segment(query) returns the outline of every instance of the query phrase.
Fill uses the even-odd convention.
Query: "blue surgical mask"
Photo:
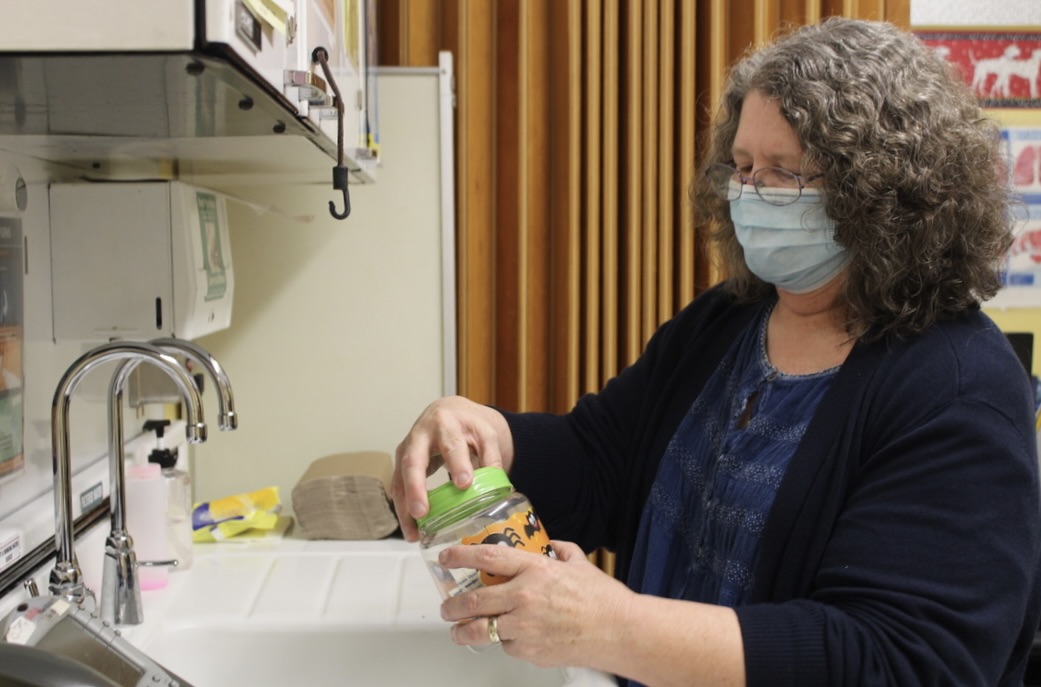
[[[787,205],[777,206],[766,202],[751,189],[745,189],[741,196],[730,202],[730,215],[749,270],[760,279],[792,293],[806,293],[822,286],[836,276],[848,264],[849,254],[834,239],[835,222],[827,217],[819,191],[805,187],[796,201]],[[791,189],[762,189],[761,193],[784,194],[799,192]]]

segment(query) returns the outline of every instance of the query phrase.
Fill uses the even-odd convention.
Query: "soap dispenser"
[[[177,450],[163,447],[164,430],[170,425],[170,420],[150,420],[145,423],[144,430],[156,432],[157,446],[149,453],[148,462],[157,464],[161,469],[166,491],[166,527],[170,558],[179,561],[173,571],[179,571],[189,569],[193,562],[191,515],[192,511],[191,479],[188,472],[177,468],[178,458]]]
[[[168,568],[170,564],[170,547],[168,529],[166,525],[165,504],[166,491],[160,467],[154,464],[141,465],[127,465],[125,474],[126,510],[126,527],[131,538],[139,567],[138,574],[141,590],[146,591],[164,588],[168,582]]]

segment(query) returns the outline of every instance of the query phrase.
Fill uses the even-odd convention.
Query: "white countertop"
[[[448,624],[440,618],[440,597],[416,545],[395,538],[376,541],[307,541],[290,537],[277,541],[195,545],[195,562],[189,570],[172,573],[167,589],[143,593],[145,623],[122,631],[124,636],[160,663],[197,687],[238,682],[279,687],[289,684],[373,687],[422,684],[426,687],[485,685],[497,687],[604,687],[615,684],[612,678],[592,670],[543,668],[509,657],[498,645],[479,652],[452,644]]]
[[[501,687],[604,687],[615,684],[611,677],[584,669],[541,668],[508,656],[499,645],[478,652],[452,644],[448,624],[440,618],[440,599],[417,546],[395,538],[373,541],[306,541],[289,533],[286,537],[195,545],[192,567],[171,573],[166,588],[142,592],[144,623],[118,627],[123,637],[167,669],[195,687],[240,683],[277,687],[285,685],[391,687],[421,683],[426,687],[488,686]],[[108,527],[105,522],[77,542],[77,553],[89,588],[100,589],[101,549]],[[3,598],[0,612],[5,614],[26,595],[21,589]],[[35,575],[43,594],[52,563]]]

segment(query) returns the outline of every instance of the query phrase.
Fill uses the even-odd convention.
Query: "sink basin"
[[[248,628],[232,627],[183,628],[161,632],[147,652],[161,664],[197,687],[237,684],[282,686],[291,685],[359,687],[440,686],[495,687],[590,687],[615,683],[591,671],[540,668],[508,656],[497,646],[477,653],[451,643],[446,628],[320,629],[265,627]]]
[[[451,643],[448,624],[440,619],[438,594],[415,546],[396,539],[377,542],[310,542],[287,540],[267,549],[231,544],[197,546],[193,568],[170,575],[170,588],[143,594],[145,624],[121,629],[125,637],[170,671],[197,687],[216,687],[222,685],[337,687],[457,687],[607,687],[615,685],[613,678],[593,670],[540,668],[507,655],[498,645],[477,652]]]

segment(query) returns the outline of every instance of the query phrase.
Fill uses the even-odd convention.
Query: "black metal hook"
[[[351,210],[348,188],[348,168],[343,164],[344,152],[344,106],[339,89],[328,65],[328,53],[323,47],[316,47],[312,53],[312,61],[320,65],[334,93],[337,112],[337,164],[333,169],[333,189],[342,191],[345,209],[342,213],[337,212],[334,201],[329,201],[329,210],[332,217],[341,220],[347,218]]]
[[[348,189],[348,170],[346,166],[338,165],[333,168],[333,189],[342,191],[345,209],[342,213],[337,212],[334,201],[329,201],[329,206],[330,214],[338,220],[342,220],[349,216],[351,211],[351,207]]]

